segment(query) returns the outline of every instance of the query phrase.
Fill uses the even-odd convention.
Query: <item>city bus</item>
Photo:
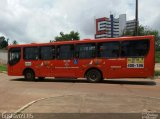
[[[128,36],[130,37],[108,38],[96,39],[92,40],[90,39],[67,41],[47,43],[37,43],[18,45],[12,45],[8,47],[8,75],[13,76],[23,76],[27,80],[41,80],[46,77],[67,78],[85,78],[88,82],[93,83],[102,81],[104,79],[137,78],[154,78],[155,54],[155,45],[154,36]]]

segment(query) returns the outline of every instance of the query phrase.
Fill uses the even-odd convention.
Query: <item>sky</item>
[[[101,1],[95,0],[0,0],[0,36],[3,35],[11,40],[10,41],[16,40],[20,43],[24,43],[49,42],[50,40],[54,40],[55,36],[59,35],[59,32],[63,31],[64,33],[68,33],[73,30],[79,32],[81,39],[89,38],[93,39],[95,32],[95,27],[94,18],[107,17],[112,13],[116,18],[121,14],[127,14],[127,20],[131,20],[135,18],[135,0],[99,0]],[[159,10],[160,0],[139,0],[139,20],[141,25],[151,27],[149,28],[153,29],[160,31],[160,12]]]

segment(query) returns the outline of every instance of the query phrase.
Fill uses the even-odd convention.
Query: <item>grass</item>
[[[0,71],[7,71],[7,66],[5,65],[0,65]]]
[[[160,76],[160,71],[155,71],[155,76],[158,77]]]
[[[155,55],[156,57],[155,61],[156,59],[156,63],[160,63],[160,50],[157,50]]]

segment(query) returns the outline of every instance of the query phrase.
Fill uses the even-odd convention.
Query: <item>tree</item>
[[[150,35],[155,35],[153,36],[158,37],[159,35],[158,31],[157,30],[153,30],[148,27],[145,27],[141,25],[138,27],[138,34],[139,36]],[[136,33],[133,33],[136,31],[132,31],[134,32],[128,30],[124,30],[122,37],[123,36],[132,36]]]
[[[147,27],[145,27],[141,25],[138,27],[138,34],[139,36],[150,35],[154,35],[155,37],[155,41],[156,47],[160,47],[160,39],[159,32],[157,30],[153,30],[146,26]],[[136,33],[126,30],[124,31],[122,36],[132,36]]]
[[[68,34],[64,34],[63,32],[60,32],[60,36],[56,36],[55,39],[57,41],[66,41],[75,40],[79,40],[80,38],[79,33],[77,32],[72,31]]]
[[[159,35],[156,39],[155,45],[157,49],[160,49],[160,37]]]
[[[8,45],[7,39],[6,41],[4,36],[1,36],[0,39],[0,49],[6,48]]]
[[[15,40],[11,43],[13,43],[13,45],[17,45],[19,43]]]
[[[124,30],[123,34],[121,35],[124,36],[133,36],[134,32],[128,30]]]

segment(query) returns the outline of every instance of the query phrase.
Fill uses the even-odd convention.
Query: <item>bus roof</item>
[[[128,40],[132,40],[136,39],[134,40],[139,39],[139,40],[142,39],[153,39],[154,37],[153,35],[150,35],[146,36],[129,36],[123,37],[111,38],[107,38],[93,39],[86,39],[80,40],[66,41],[55,42],[43,43],[38,43],[24,44],[13,45],[9,45],[8,48],[17,47],[27,47],[25,46],[29,47],[27,46],[31,47],[34,46],[49,45],[59,45],[68,44],[83,43],[98,42],[111,41],[115,41],[120,40],[118,41]]]

